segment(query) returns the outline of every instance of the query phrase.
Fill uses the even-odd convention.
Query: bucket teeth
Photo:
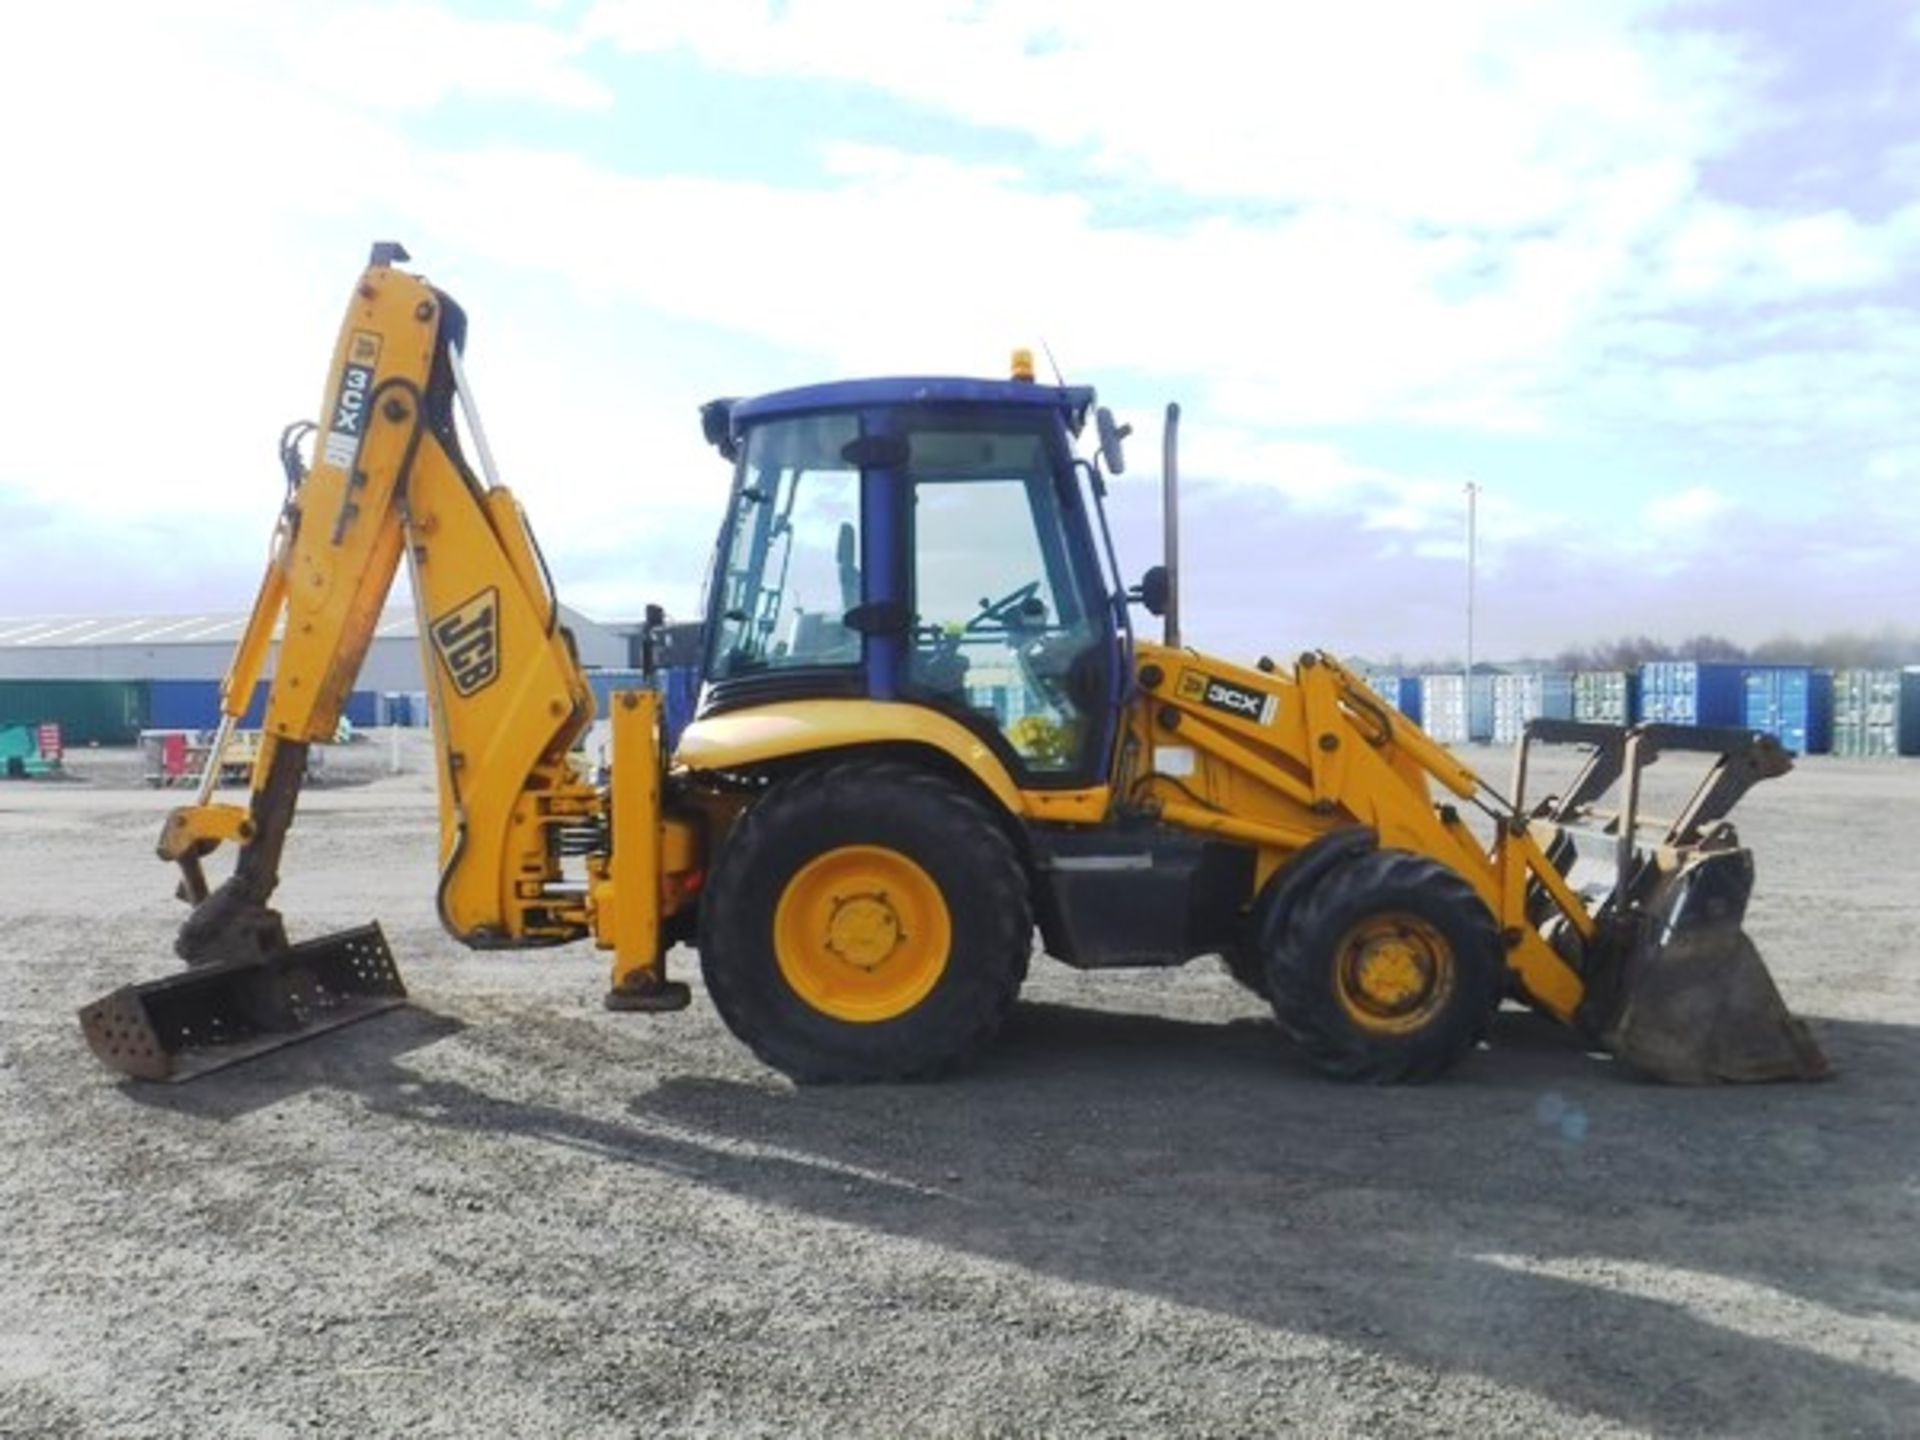
[[[407,995],[382,931],[375,924],[292,945],[263,959],[205,965],[137,985],[126,986],[80,1009],[79,1019],[90,1048],[108,1066],[139,1080],[178,1082],[314,1036],[403,1004]]]

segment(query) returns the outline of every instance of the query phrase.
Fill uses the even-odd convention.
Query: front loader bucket
[[[94,1053],[109,1066],[135,1078],[176,1083],[402,1005],[407,996],[383,933],[376,923],[289,946],[261,959],[207,964],[149,982],[124,987],[79,1010],[82,1029]]]
[[[1602,1029],[1603,1044],[1621,1060],[1650,1078],[1681,1084],[1819,1079],[1829,1075],[1828,1063],[1805,1023],[1792,1016],[1742,922],[1753,877],[1752,854],[1742,848],[1694,852],[1659,880],[1612,977],[1613,1018]]]

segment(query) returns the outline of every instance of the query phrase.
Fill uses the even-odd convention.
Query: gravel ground
[[[1749,924],[1794,1007],[1813,1017],[1840,1075],[1828,1084],[1683,1092],[1636,1083],[1517,1011],[1454,1079],[1422,1089],[1350,1089],[1316,1079],[1212,961],[1167,974],[1085,976],[1039,961],[1008,1036],[978,1071],[940,1085],[796,1091],[728,1037],[702,994],[678,1017],[614,1016],[598,1009],[604,969],[587,946],[515,957],[461,953],[433,921],[431,797],[417,774],[340,785],[381,768],[366,749],[302,802],[281,901],[298,935],[381,918],[414,993],[415,1006],[181,1088],[122,1084],[85,1052],[72,1012],[105,988],[166,972],[179,909],[150,847],[170,795],[144,792],[112,755],[75,758],[91,782],[0,786],[0,1149],[0,1435],[1008,1434],[1913,1434],[1920,1400],[1920,766],[1814,760],[1754,795],[1740,813],[1762,873]]]

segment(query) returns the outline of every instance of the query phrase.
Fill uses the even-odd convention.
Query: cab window
[[[911,443],[910,479],[914,598],[909,680],[919,695],[968,712],[994,727],[1030,771],[1062,773],[1080,768],[1100,727],[1096,709],[1103,691],[1104,626],[1085,598],[1098,590],[1081,571],[1045,436],[1035,431],[915,430]]]
[[[860,637],[844,623],[844,615],[860,603],[859,549],[860,475],[844,458],[845,447],[858,436],[858,417],[842,414],[770,422],[752,429],[740,460],[727,536],[715,580],[720,592],[709,677],[720,680],[777,670],[858,665],[861,657]]]

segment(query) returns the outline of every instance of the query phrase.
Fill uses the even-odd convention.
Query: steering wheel
[[[1024,673],[1028,669],[1027,646],[1045,643],[1046,605],[1038,596],[1042,582],[1036,578],[995,599],[982,599],[977,613],[956,628],[930,627],[915,632],[917,638],[923,634],[929,648],[920,664],[932,688],[957,691],[964,685],[969,662],[962,651],[963,637],[996,631],[1006,636],[1016,662]],[[1037,676],[1028,675],[1029,686],[1044,696],[1053,692],[1054,685],[1041,685]]]
[[[1037,579],[1026,583],[996,600],[981,599],[979,611],[962,627],[968,633],[993,623],[1010,632],[1030,627],[1034,624],[1044,623],[1045,604],[1037,598],[1041,582]]]

